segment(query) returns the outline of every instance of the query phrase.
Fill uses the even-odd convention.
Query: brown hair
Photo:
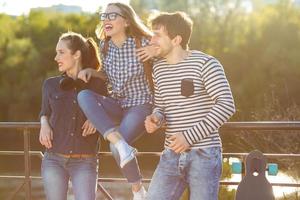
[[[135,39],[136,47],[138,48],[142,47],[141,43],[141,39],[144,37],[145,38],[150,39],[152,35],[151,31],[145,26],[137,15],[134,10],[130,5],[117,2],[119,3],[110,3],[106,6],[115,6],[120,9],[122,16],[127,20],[128,26],[126,30],[126,35],[129,36],[133,37]],[[96,33],[100,33],[96,35],[98,35],[99,39],[104,41],[104,45],[101,51],[101,54],[105,57],[107,53],[109,44],[107,43],[110,39],[110,37],[106,36],[102,26],[101,25],[100,29],[96,29]],[[153,91],[152,69],[152,62],[150,61],[145,61],[147,62],[143,62],[144,71],[151,90]]]
[[[150,23],[152,28],[158,27],[164,27],[169,37],[172,39],[178,35],[182,37],[181,45],[184,50],[188,49],[188,46],[190,39],[192,31],[193,21],[188,17],[186,13],[182,12],[175,12],[173,13],[161,13],[150,20]]]
[[[68,33],[64,33],[60,36],[59,40],[67,41],[67,45],[73,54],[74,53],[78,50],[81,52],[82,65],[83,69],[86,68],[92,68],[97,70],[100,69],[101,65],[98,49],[96,42],[91,38],[86,38],[81,35],[81,34],[73,32],[66,32]]]
[[[150,36],[151,38],[151,31],[145,26],[137,15],[134,10],[130,5],[118,2],[116,3],[110,3],[106,6],[114,6],[120,9],[121,13],[127,21],[128,25],[126,32],[127,36],[129,36],[140,39],[143,37],[149,38]],[[100,40],[108,40],[111,38],[106,36],[103,30],[103,28],[101,25],[100,27],[96,29],[96,32]]]

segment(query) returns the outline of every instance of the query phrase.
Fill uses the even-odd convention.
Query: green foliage
[[[248,8],[243,5],[241,0],[211,0],[205,1],[193,0],[171,1],[160,1],[156,0],[149,4],[142,0],[133,0],[132,3],[138,11],[143,10],[141,14],[145,15],[145,11],[150,10],[175,11],[179,10],[187,12],[194,21],[194,28],[191,40],[191,49],[197,49],[212,55],[219,59],[223,65],[232,88],[236,103],[237,111],[233,120],[251,120],[252,113],[259,113],[263,111],[267,102],[264,102],[265,96],[272,97],[272,91],[276,91],[278,100],[281,106],[287,108],[294,103],[298,106],[300,105],[300,99],[298,86],[300,83],[299,57],[300,41],[300,11],[298,7],[292,6],[291,1],[283,0],[276,4],[270,4],[264,5],[262,1],[253,1],[254,10],[250,13]]]
[[[254,10],[250,13],[243,7],[240,0],[229,0],[223,1],[217,0],[201,1],[197,0],[161,1],[132,0],[131,3],[143,20],[146,20],[151,10],[173,11],[178,10],[186,11],[194,21],[194,28],[191,40],[191,47],[213,55],[220,60],[224,67],[234,94],[237,110],[233,120],[253,120],[253,114],[262,113],[269,103],[266,98],[270,99],[276,97],[281,108],[286,110],[294,104],[298,109],[300,102],[300,97],[298,86],[300,82],[299,58],[300,40],[300,13],[299,8],[295,8],[287,1],[281,1],[277,4],[262,6],[261,1],[254,1]],[[1,92],[0,106],[2,109],[0,115],[0,120],[35,120],[38,113],[40,100],[40,87],[42,80],[50,74],[56,74],[56,65],[53,60],[55,53],[55,45],[60,34],[69,30],[79,32],[86,36],[91,36],[95,38],[95,29],[98,23],[97,15],[79,14],[67,14],[52,12],[33,11],[27,16],[13,18],[3,14],[0,15],[1,34],[0,43],[0,72]],[[28,78],[32,81],[36,81],[31,88],[26,79],[34,74],[34,79]],[[36,98],[36,104],[24,104],[31,98]],[[18,96],[9,95],[9,91],[15,91]],[[11,103],[22,102],[23,106],[16,106]],[[19,79],[9,79],[12,74]],[[19,96],[28,96],[24,100]],[[14,110],[15,109],[21,110],[23,114]],[[265,119],[272,120],[270,116]]]
[[[298,85],[300,85],[300,57],[298,56],[300,47],[300,9],[292,6],[289,1],[281,1],[277,4],[262,6],[261,1],[254,1],[254,9],[251,13],[241,6],[241,0],[215,0],[201,1],[197,0],[165,1],[158,1],[134,0],[130,2],[144,20],[151,10],[173,11],[180,10],[188,12],[194,21],[194,28],[191,40],[191,48],[200,50],[211,54],[220,60],[224,67],[234,94],[237,110],[234,120],[269,120],[274,119],[274,114],[262,118],[254,117],[264,113],[275,97],[278,105],[275,111],[275,116],[282,110],[299,110],[300,96]],[[1,35],[0,42],[0,81],[1,85],[0,96],[0,120],[35,120],[38,113],[40,101],[40,88],[43,79],[56,73],[56,64],[53,60],[55,53],[55,45],[60,34],[69,30],[79,32],[86,36],[91,36],[95,38],[95,28],[99,22],[96,15],[80,14],[67,14],[52,12],[33,11],[27,16],[22,16],[15,18],[0,14]],[[293,118],[275,118],[279,120],[294,120],[298,118],[294,116]]]
[[[55,13],[51,12],[47,13],[40,11],[33,11],[27,16],[21,16],[16,18],[12,18],[6,15],[0,15],[0,24],[2,28],[0,31],[1,36],[0,41],[0,83],[1,87],[0,94],[0,121],[36,121],[39,113],[41,100],[41,87],[43,80],[51,75],[57,74],[57,66],[54,60],[56,43],[59,37],[63,32],[72,31],[80,32],[85,36],[89,36],[95,38],[94,29],[98,21],[96,15],[87,15]]]
[[[233,200],[235,196],[235,190],[228,190],[227,186],[220,186],[219,193],[219,198],[217,199],[228,200]],[[228,159],[224,159],[223,164],[222,176],[221,180],[227,179],[227,180],[231,178],[231,166],[229,165],[229,161]]]
[[[300,8],[292,6],[290,0],[282,0],[277,4],[264,5],[261,0],[253,0],[254,10],[250,12],[242,6],[241,0],[152,0],[132,0],[131,3],[141,18],[145,21],[152,10],[171,11],[181,10],[187,12],[195,22],[191,42],[191,49],[197,49],[212,55],[219,59],[223,65],[234,94],[237,112],[232,119],[236,121],[251,120],[299,120],[300,114],[300,95],[299,91],[300,79],[300,59],[299,55],[300,43]],[[67,14],[52,12],[33,11],[27,16],[22,16],[14,18],[4,14],[0,14],[0,115],[0,121],[36,121],[40,109],[41,97],[41,87],[43,80],[47,77],[57,74],[57,66],[54,60],[56,43],[60,34],[70,30],[82,33],[85,36],[92,36],[95,40],[95,28],[99,22],[97,15],[79,14]],[[225,152],[248,152],[254,149],[259,149],[264,152],[275,153],[296,153],[300,151],[298,135],[292,132],[281,134],[262,134],[258,133],[228,134],[222,138]],[[300,162],[281,159],[273,161],[280,163],[280,169],[286,169],[296,179],[300,178],[299,171],[291,170],[300,168]],[[226,200],[233,199],[234,191],[229,191],[224,187],[220,187],[220,199]],[[230,176],[229,165],[225,162],[223,172],[223,179]],[[295,199],[295,195],[292,195],[283,199]],[[298,193],[296,199],[300,199]]]

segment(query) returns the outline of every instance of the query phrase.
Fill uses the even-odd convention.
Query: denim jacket
[[[44,81],[42,92],[42,107],[40,112],[40,116],[48,116],[49,123],[53,131],[53,135],[52,148],[46,151],[65,154],[92,154],[97,153],[98,133],[93,134],[89,136],[83,137],[81,132],[83,131],[82,126],[86,120],[86,118],[84,114],[81,110],[77,102],[77,94],[78,92],[76,88],[73,88],[67,91],[60,89],[59,83],[63,76],[58,76],[52,77]],[[87,88],[99,94],[104,95],[106,90],[105,85],[103,81],[97,78],[91,78],[88,84],[87,83]]]

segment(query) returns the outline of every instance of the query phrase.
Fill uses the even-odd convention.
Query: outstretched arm
[[[83,81],[87,83],[90,79],[91,77],[95,77],[100,78],[104,80],[106,79],[106,75],[101,71],[99,71],[95,69],[89,68],[88,68],[81,70],[78,74],[78,78],[83,80]]]

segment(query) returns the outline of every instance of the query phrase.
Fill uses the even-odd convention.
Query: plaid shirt
[[[135,53],[136,46],[134,38],[128,37],[120,49],[110,40],[107,52],[105,58],[102,58],[102,70],[107,76],[109,83],[112,87],[111,96],[119,101],[122,107],[128,107],[140,105],[147,103],[152,103],[152,99],[153,99],[150,88],[145,75],[144,70],[143,63],[139,61]],[[142,46],[146,45],[150,42],[146,39],[142,39]],[[100,41],[100,45],[101,50],[104,46],[104,41]]]

